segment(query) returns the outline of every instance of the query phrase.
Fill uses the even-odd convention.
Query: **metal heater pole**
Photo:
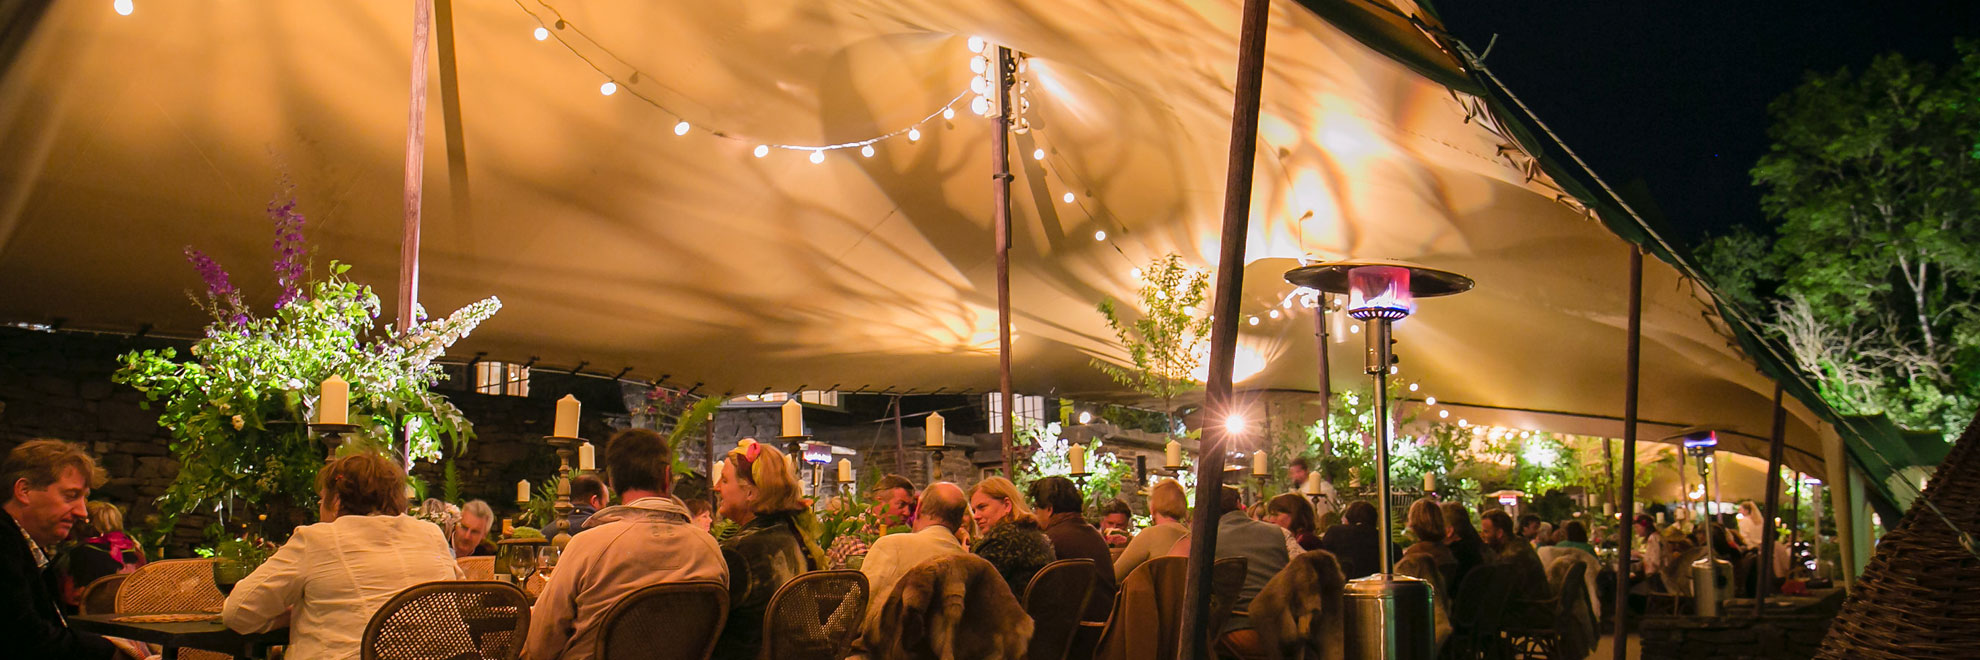
[[[1388,539],[1391,518],[1390,487],[1390,445],[1391,429],[1387,386],[1391,356],[1391,321],[1379,317],[1366,320],[1367,350],[1366,371],[1375,377],[1376,448],[1379,527],[1379,543],[1380,573],[1389,574],[1392,568],[1391,545]]]
[[[1317,386],[1319,397],[1319,414],[1322,432],[1321,441],[1323,450],[1331,455],[1331,384],[1329,350],[1329,335],[1327,327],[1327,300],[1324,293],[1317,295],[1319,301],[1314,318],[1318,360],[1319,364]],[[1302,488],[1304,484],[1293,484],[1296,490]]]
[[[1619,483],[1620,506],[1626,518],[1634,515],[1636,459],[1641,329],[1642,275],[1642,251],[1632,244],[1629,262],[1629,301],[1627,334],[1622,471]],[[1633,524],[1623,524],[1620,529],[1617,557],[1613,639],[1614,660],[1627,660],[1629,562],[1632,545]]]
[[[1216,277],[1205,417],[1233,412],[1232,375],[1244,262],[1243,257],[1249,220],[1269,0],[1244,0],[1224,204]],[[1185,591],[1185,607],[1180,636],[1182,660],[1215,660],[1208,641],[1215,632],[1206,629],[1210,616],[1211,584],[1221,506],[1223,467],[1232,440],[1222,423],[1207,422],[1199,425],[1204,430],[1191,544]]]

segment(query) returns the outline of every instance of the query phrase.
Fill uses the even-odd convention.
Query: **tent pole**
[[[1777,382],[1774,394],[1770,454],[1766,482],[1765,506],[1761,523],[1762,529],[1759,550],[1759,571],[1756,577],[1755,610],[1756,619],[1764,613],[1765,599],[1771,590],[1773,573],[1773,546],[1776,542],[1776,531],[1773,521],[1778,514],[1780,502],[1780,472],[1784,458],[1785,411],[1783,403],[1783,386]]]
[[[1622,475],[1618,485],[1621,513],[1627,518],[1633,515],[1635,499],[1636,453],[1640,364],[1642,283],[1642,250],[1632,243],[1629,262],[1629,302],[1626,353]],[[1629,573],[1629,561],[1634,529],[1632,523],[1619,526],[1616,578],[1613,644],[1615,660],[1627,660]]]
[[[1233,438],[1218,415],[1235,413],[1232,379],[1246,237],[1248,230],[1269,5],[1268,0],[1245,0],[1242,10],[1229,155],[1215,287],[1205,409],[1199,426],[1204,432],[1198,476],[1185,593],[1185,608],[1180,636],[1182,660],[1215,660],[1209,642],[1217,632],[1204,629],[1209,619],[1211,588],[1222,497],[1223,467]]]
[[[411,85],[405,151],[404,187],[403,191],[404,215],[399,271],[396,327],[399,333],[405,334],[414,322],[414,309],[418,293],[421,207],[428,77],[428,55],[432,21],[432,0],[413,0],[414,18],[411,60]],[[409,427],[393,443],[402,469],[411,471]]]
[[[1009,167],[1008,149],[1009,131],[1009,91],[1013,66],[1011,49],[998,45],[994,65],[998,74],[994,99],[996,107],[992,120],[993,197],[994,203],[995,247],[999,332],[999,390],[1001,398],[1001,441],[1006,475],[1014,475],[1017,464],[1013,449],[1014,401],[1011,372],[1011,313],[1009,279],[1009,250],[1011,241],[1010,210],[1010,186],[1012,178]]]

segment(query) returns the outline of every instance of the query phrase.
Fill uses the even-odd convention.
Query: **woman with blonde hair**
[[[977,537],[971,545],[971,551],[991,563],[1012,589],[1013,594],[1021,598],[1036,572],[1056,559],[1053,547],[1038,525],[1029,506],[1011,481],[1000,476],[984,479],[969,492],[969,514],[977,528]]]
[[[68,614],[79,610],[81,591],[96,580],[111,575],[132,572],[146,563],[144,552],[137,542],[124,531],[122,510],[115,505],[105,501],[89,501],[86,505],[88,519],[76,529],[86,539],[63,555],[62,560],[66,565],[66,571],[61,574],[62,600]]]
[[[784,583],[802,573],[826,567],[826,557],[816,542],[819,526],[788,459],[774,448],[747,438],[724,457],[721,476],[715,486],[718,496],[717,514],[736,523],[739,527],[719,544],[729,569],[730,614],[711,657],[754,660],[760,654],[763,619],[771,597]]]
[[[1182,521],[1186,519],[1188,511],[1187,495],[1177,480],[1165,478],[1158,481],[1149,489],[1148,508],[1154,524],[1135,535],[1128,545],[1114,561],[1113,568],[1117,582],[1122,581],[1138,566],[1155,557],[1164,556],[1189,531]]]
[[[1434,564],[1441,579],[1440,587],[1451,585],[1457,578],[1458,561],[1454,553],[1446,544],[1448,530],[1440,503],[1430,498],[1421,498],[1412,503],[1408,510],[1405,527],[1416,540],[1403,551],[1403,559],[1416,555],[1425,555]]]

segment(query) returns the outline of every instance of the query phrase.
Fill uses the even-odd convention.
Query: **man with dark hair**
[[[1126,502],[1115,497],[1104,509],[1100,529],[1104,538],[1110,547],[1125,547],[1132,539],[1135,533],[1132,510]]]
[[[1546,604],[1551,591],[1545,570],[1533,546],[1517,534],[1512,518],[1503,510],[1495,509],[1482,514],[1481,538],[1493,553],[1494,558],[1490,560],[1503,566],[1511,573],[1515,597],[1509,612],[1510,620],[1539,625],[1552,620],[1551,606]]]
[[[1294,457],[1289,461],[1286,472],[1290,482],[1293,492],[1298,492],[1306,482],[1310,473],[1310,467],[1304,456]]]
[[[880,478],[871,492],[875,501],[874,510],[885,532],[884,528],[911,524],[915,513],[916,498],[914,485],[907,478],[894,474],[887,474]]]
[[[1082,618],[1087,621],[1105,622],[1110,614],[1117,586],[1113,573],[1105,568],[1112,566],[1112,556],[1104,539],[1097,530],[1083,518],[1083,496],[1071,480],[1061,476],[1050,476],[1031,482],[1028,491],[1035,517],[1043,531],[1051,542],[1058,559],[1090,559],[1102,570],[1097,571],[1095,587]]]
[[[524,656],[536,660],[591,660],[596,651],[606,614],[624,597],[641,588],[655,584],[702,580],[727,585],[729,569],[713,536],[691,525],[689,509],[667,492],[671,482],[671,452],[664,437],[647,429],[627,429],[614,434],[605,447],[608,481],[624,504],[603,508],[587,519],[587,532],[573,536],[533,608]]]
[[[963,491],[953,483],[939,482],[928,487],[921,496],[913,533],[883,536],[872,544],[860,569],[869,579],[870,603],[885,603],[899,579],[911,569],[924,561],[937,557],[968,552],[960,543],[957,533],[967,513],[968,501]],[[868,607],[868,620],[879,617],[882,607]]]
[[[1341,523],[1328,528],[1320,539],[1320,548],[1335,554],[1346,579],[1351,580],[1381,572],[1387,567],[1381,566],[1379,543],[1384,542],[1388,536],[1384,530],[1378,529],[1379,512],[1373,504],[1365,501],[1354,501],[1344,509]],[[1401,554],[1399,549],[1391,542],[1391,561],[1399,559]]]
[[[1279,526],[1251,518],[1242,508],[1242,494],[1237,488],[1226,486],[1221,491],[1222,514],[1219,519],[1215,555],[1218,560],[1238,557],[1246,559],[1246,577],[1235,604],[1236,609],[1245,610],[1266,584],[1286,567],[1293,555],[1290,551],[1287,532]],[[1252,627],[1246,616],[1233,615],[1222,631],[1212,631],[1213,635]],[[1249,651],[1252,638],[1240,636]]]
[[[109,659],[119,652],[113,644],[102,637],[68,628],[43,572],[52,559],[47,551],[68,537],[73,526],[87,519],[87,498],[93,483],[100,480],[94,460],[78,445],[56,440],[39,439],[25,442],[11,450],[0,464],[0,481],[6,488],[0,499],[0,597],[0,637],[9,645],[10,657],[80,659]]]
[[[1595,550],[1588,540],[1588,532],[1586,527],[1580,520],[1571,520],[1564,523],[1562,528],[1566,540],[1556,544],[1557,547],[1578,549],[1593,555]]]
[[[573,534],[583,529],[586,521],[597,511],[607,506],[609,499],[604,482],[597,475],[580,475],[571,481],[570,494],[573,509],[567,517]]]
[[[1518,522],[1518,535],[1530,544],[1540,543],[1541,539],[1536,538],[1544,526],[1540,517],[1535,514],[1527,514],[1520,516]]]

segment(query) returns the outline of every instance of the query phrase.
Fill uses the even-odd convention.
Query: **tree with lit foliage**
[[[1702,263],[1728,301],[1760,316],[1764,330],[1786,344],[1796,367],[1813,377],[1824,400],[1844,414],[1886,414],[1912,428],[1962,429],[1980,401],[1980,80],[1980,41],[1958,43],[1959,63],[1944,69],[1893,54],[1879,57],[1860,73],[1810,74],[1801,86],[1772,103],[1771,149],[1752,170],[1765,213],[1777,222],[1771,236],[1744,230],[1712,239],[1701,251]]]
[[[1139,317],[1129,318],[1111,298],[1096,306],[1128,355],[1127,367],[1096,358],[1091,363],[1119,384],[1163,402],[1162,411],[1167,418],[1166,432],[1177,435],[1174,398],[1201,386],[1197,373],[1206,359],[1210,326],[1209,315],[1204,311],[1209,281],[1208,272],[1184,264],[1178,255],[1171,253],[1136,272],[1140,282],[1135,303]]]

